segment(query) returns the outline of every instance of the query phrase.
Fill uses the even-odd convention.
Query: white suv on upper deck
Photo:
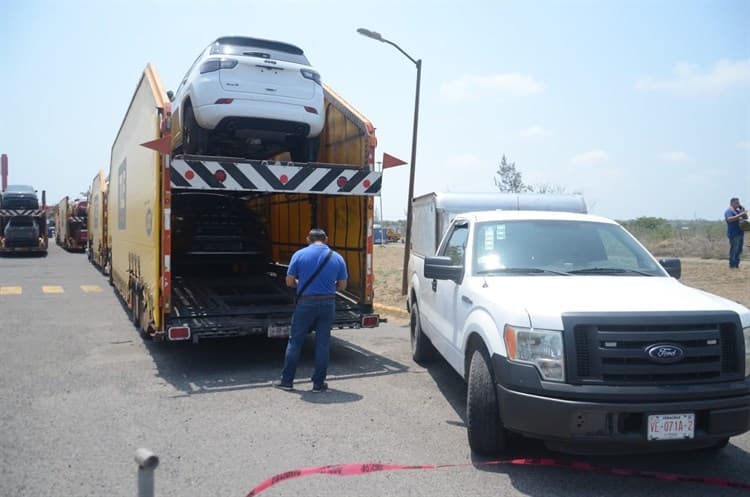
[[[172,100],[172,149],[186,153],[211,153],[219,155],[236,155],[257,159],[264,159],[288,150],[292,160],[305,162],[317,160],[318,139],[325,121],[324,96],[320,75],[311,67],[307,58],[299,47],[283,42],[244,37],[219,37],[199,55],[188,71],[174,94],[169,96]]]

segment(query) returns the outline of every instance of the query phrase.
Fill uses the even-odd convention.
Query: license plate
[[[648,415],[647,436],[647,440],[669,440],[690,439],[694,438],[695,424],[695,413],[689,413],[685,414],[668,414]]]
[[[269,325],[267,335],[270,338],[284,338],[290,336],[291,326],[289,325]]]

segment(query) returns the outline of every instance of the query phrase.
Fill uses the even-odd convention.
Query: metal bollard
[[[159,463],[159,459],[154,453],[147,449],[143,448],[138,448],[135,454],[135,460],[138,465],[138,497],[154,497],[154,471]]]

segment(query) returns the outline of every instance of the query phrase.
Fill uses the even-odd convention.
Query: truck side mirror
[[[454,265],[452,259],[446,256],[432,256],[430,257],[425,257],[424,270],[424,277],[430,279],[447,280],[451,280],[457,283],[461,282],[464,270],[464,265]]]
[[[663,258],[658,261],[662,267],[666,270],[668,274],[676,279],[680,279],[681,275],[681,260],[678,258]]]
[[[174,97],[174,95],[173,91],[169,90],[168,92],[167,90],[167,95],[170,101],[173,101]]]

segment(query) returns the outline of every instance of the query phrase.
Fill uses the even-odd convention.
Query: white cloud
[[[575,156],[571,160],[572,164],[579,166],[597,166],[603,164],[609,160],[609,156],[605,151],[597,149],[585,152]]]
[[[750,150],[750,140],[744,140],[746,141],[741,141],[737,143],[737,148],[744,150]]]
[[[679,151],[673,151],[671,152],[665,152],[659,155],[660,159],[666,162],[677,163],[685,163],[690,161],[690,157],[686,153]]]
[[[552,131],[551,131],[540,126],[532,126],[519,131],[519,137],[526,139],[540,138],[547,137],[552,135]]]
[[[716,96],[721,94],[733,87],[750,85],[750,59],[742,60],[734,60],[722,59],[717,62],[712,69],[702,72],[697,65],[685,63],[677,64],[674,69],[674,75],[670,78],[642,77],[637,80],[636,87],[639,91],[650,92],[666,92],[681,96]]]
[[[455,99],[474,100],[487,96],[507,94],[513,96],[528,96],[544,92],[544,84],[527,75],[516,73],[508,73],[506,74],[474,75],[465,75],[459,78],[442,84],[440,91],[442,95]]]

